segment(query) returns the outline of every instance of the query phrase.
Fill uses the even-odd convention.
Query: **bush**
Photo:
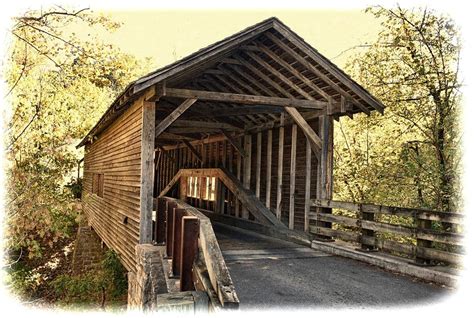
[[[112,250],[108,250],[105,254],[100,267],[95,270],[77,275],[63,275],[59,276],[50,283],[58,302],[93,305],[98,304],[103,308],[106,301],[120,300],[127,292],[127,288],[128,284],[126,276],[126,271],[120,262],[118,255]]]
[[[79,199],[82,197],[82,178],[77,178],[79,179],[73,178],[66,186],[71,192],[74,197],[74,198]]]
[[[126,273],[126,270],[121,263],[117,254],[113,249],[109,249],[106,253],[102,262],[102,267],[109,282],[109,289],[112,297],[116,298],[122,295],[127,292],[128,284]]]

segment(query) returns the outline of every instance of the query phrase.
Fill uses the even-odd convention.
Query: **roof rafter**
[[[352,102],[357,106],[364,112],[367,114],[370,114],[370,110],[359,102],[355,100],[352,96],[333,81],[322,72],[287,45],[270,32],[264,34],[269,38],[282,49],[286,52],[292,56],[305,67],[310,70],[322,80],[344,97],[348,100]]]
[[[363,89],[350,78],[334,65],[324,58],[311,47],[307,48],[308,44],[303,41],[299,41],[298,37],[291,31],[280,23],[274,23],[274,27],[277,31],[288,39],[292,43],[297,47],[301,49],[320,65],[338,79],[339,81],[359,95],[361,98],[380,112],[383,113],[384,107],[378,100]]]

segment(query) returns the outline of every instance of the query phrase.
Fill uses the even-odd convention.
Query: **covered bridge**
[[[201,225],[214,216],[239,220],[247,224],[260,224],[290,236],[330,240],[338,233],[330,224],[342,220],[331,214],[333,173],[333,120],[359,113],[383,112],[384,106],[373,96],[276,18],[270,18],[196,52],[174,63],[159,69],[131,83],[115,101],[78,146],[85,146],[83,193],[84,209],[90,224],[106,244],[118,252],[125,267],[133,273],[137,271],[137,245],[167,242],[168,246],[181,230],[174,228],[172,211],[180,209],[199,217]],[[206,263],[210,283],[221,302],[226,303],[218,282],[220,269],[225,271],[225,263],[217,270]],[[205,258],[219,252],[218,246],[207,252],[204,240],[215,240],[214,233],[204,234],[201,226],[198,250]],[[362,234],[371,237],[376,227],[366,227]],[[376,242],[364,241],[363,247],[374,247]],[[373,223],[373,213],[366,218]]]

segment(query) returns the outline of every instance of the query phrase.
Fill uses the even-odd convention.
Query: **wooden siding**
[[[85,145],[83,194],[84,210],[89,222],[104,242],[111,248],[118,252],[123,263],[127,270],[134,270],[134,250],[139,238],[140,192],[141,143],[142,131],[142,99],[139,99],[109,127],[91,144]],[[92,193],[92,173],[100,173],[104,175],[104,189],[103,198]]]

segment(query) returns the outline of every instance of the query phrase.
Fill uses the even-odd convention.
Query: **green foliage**
[[[100,301],[102,289],[105,288],[104,284],[103,277],[96,272],[88,272],[84,274],[75,276],[67,275],[63,275],[59,276],[54,280],[50,284],[57,298],[61,301],[67,303],[87,303]]]
[[[70,275],[68,274],[59,276],[49,283],[55,295],[57,301],[68,304],[81,304],[93,306],[97,305],[104,306],[106,301],[111,301],[123,298],[127,291],[127,286],[126,270],[120,262],[117,254],[112,250],[108,250],[105,254],[102,262],[97,270],[88,271],[84,273],[76,275]]]
[[[447,211],[459,210],[460,198],[460,136],[458,124],[460,102],[459,89],[461,85],[457,76],[460,48],[458,31],[453,21],[448,17],[427,9],[422,10],[414,9],[372,7],[367,10],[381,20],[383,28],[375,42],[366,51],[353,56],[345,69],[353,77],[386,105],[385,115],[374,114],[369,117],[362,115],[355,116],[354,121],[344,118],[335,125],[335,193],[341,199],[410,207],[422,207]]]
[[[78,178],[73,178],[66,186],[71,192],[74,197],[74,198],[79,199],[82,197],[82,178],[76,179]]]
[[[115,251],[110,248],[106,253],[102,263],[102,267],[109,282],[109,289],[112,297],[118,297],[122,295],[126,292],[128,287],[128,283],[126,275],[126,270],[120,261],[119,257]]]
[[[28,259],[41,258],[46,247],[51,246],[57,241],[68,236],[72,221],[78,216],[79,210],[74,200],[80,191],[80,183],[66,187],[83,153],[74,147],[92,127],[115,97],[132,80],[148,70],[148,62],[138,60],[132,56],[124,53],[112,45],[102,42],[95,37],[75,34],[72,30],[103,30],[111,32],[120,25],[104,16],[85,10],[76,11],[54,7],[29,11],[15,18],[11,29],[13,40],[4,74],[9,88],[7,97],[12,107],[6,134],[7,183],[6,246],[9,251],[22,249]]]
[[[37,288],[37,284],[36,284],[30,268],[25,264],[20,262],[16,262],[7,268],[6,273],[7,273],[5,282],[6,286],[8,286],[18,294],[26,298],[31,297]]]

